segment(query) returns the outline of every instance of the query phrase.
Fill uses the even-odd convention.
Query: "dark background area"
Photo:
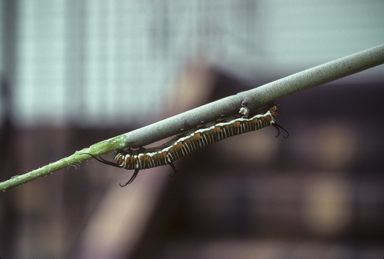
[[[384,225],[382,219],[384,215],[384,184],[382,155],[384,145],[381,97],[383,93],[383,84],[355,85],[329,84],[280,101],[278,122],[289,131],[290,137],[285,139],[281,136],[274,138],[277,132],[271,127],[239,136],[211,145],[180,160],[176,164],[180,173],[177,179],[169,178],[167,172],[160,175],[166,187],[159,194],[155,207],[142,231],[137,233],[138,242],[128,258],[221,258],[247,258],[264,256],[272,258],[370,258],[383,252]],[[29,251],[39,254],[52,242],[65,247],[68,255],[76,255],[90,217],[98,212],[97,207],[110,188],[120,189],[119,185],[109,186],[107,182],[113,177],[108,167],[92,160],[75,168],[71,168],[6,192],[2,194],[1,219],[2,239],[2,251],[10,255],[20,247],[22,240],[29,237],[32,246]],[[12,136],[15,141],[10,142],[4,155],[8,160],[1,164],[12,168],[8,172],[25,172],[31,168],[36,168],[99,140],[120,134],[121,130],[57,129],[44,128],[36,130],[12,130]],[[210,101],[243,90],[239,82],[226,76],[218,74]],[[153,176],[153,170],[146,170],[141,173],[132,185],[118,191],[123,197],[134,184],[139,184],[144,174]],[[114,174],[122,174],[127,181],[131,172],[112,169]],[[20,227],[26,223],[29,230],[20,237]],[[129,232],[130,223],[126,222],[127,226],[118,226]],[[39,146],[45,148],[35,152],[30,151]],[[65,226],[54,230],[56,224]]]
[[[277,101],[279,108],[277,122],[290,132],[289,138],[276,137],[277,130],[272,127],[234,137],[211,145],[177,161],[178,177],[170,178],[173,169],[165,166],[142,171],[133,183],[124,188],[117,186],[130,178],[133,172],[104,165],[91,160],[28,183],[0,194],[0,258],[272,258],[384,258],[384,173],[383,66],[379,67]],[[1,1],[0,168],[0,182],[68,156],[85,147],[195,107],[269,82],[299,71],[382,43],[382,3],[377,1],[353,2],[340,0],[330,3],[299,1],[286,2],[270,1],[191,1],[186,4],[169,1],[162,3],[123,1],[111,4],[103,1],[86,2],[82,1]],[[113,153],[103,156],[111,161]]]
[[[254,258],[266,256],[266,258],[368,258],[380,255],[383,251],[384,225],[382,218],[384,214],[384,184],[382,156],[383,152],[383,123],[375,118],[380,118],[383,110],[380,101],[383,91],[382,84],[356,85],[345,85],[330,84],[280,101],[278,122],[290,131],[289,139],[274,138],[276,133],[274,128],[263,129],[262,136],[255,132],[232,138],[205,148],[180,162],[181,176],[165,195],[137,253],[137,257],[154,258],[181,258],[184,254],[192,258]],[[218,81],[216,98],[222,92],[231,91],[227,86],[240,91],[240,87],[233,80],[223,77]],[[164,205],[173,202],[172,210]],[[166,215],[160,221],[158,215]],[[154,246],[158,248],[153,250],[146,249]],[[271,152],[267,145],[274,146]]]

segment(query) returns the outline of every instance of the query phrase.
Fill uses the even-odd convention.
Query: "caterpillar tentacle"
[[[120,187],[124,187],[129,184],[133,182],[133,181],[136,177],[137,176],[139,171],[140,171],[140,169],[136,169],[133,174],[129,181],[122,185],[123,184],[119,183]]]
[[[81,154],[86,154],[93,157],[93,158],[102,163],[112,166],[121,168],[122,167],[118,164],[114,162],[109,161],[102,158],[101,156],[97,157],[89,153],[83,153]]]
[[[284,128],[280,125],[275,122],[273,122],[272,125],[274,127],[277,129],[278,133],[275,137],[276,139],[280,134],[280,129],[281,129],[287,133],[287,135],[282,137],[287,138],[289,137],[289,132]]]
[[[170,177],[175,177],[175,175],[177,179],[178,175],[178,172],[176,168],[173,163],[168,164],[171,166],[173,170],[173,174],[170,174]]]
[[[288,131],[274,121],[278,113],[278,107],[274,103],[257,111],[255,115],[252,116],[244,101],[240,110],[240,116],[237,114],[229,118],[225,118],[223,114],[215,122],[205,123],[202,120],[199,125],[194,129],[186,132],[183,130],[172,139],[166,143],[160,146],[146,149],[142,148],[134,150],[130,149],[126,150],[118,150],[114,157],[114,162],[108,161],[100,157],[97,157],[88,153],[84,153],[93,157],[100,162],[109,165],[130,170],[135,170],[133,175],[127,183],[123,185],[119,185],[123,187],[133,182],[140,170],[169,164],[172,168],[174,172],[173,176],[178,174],[173,162],[180,158],[185,156],[200,148],[223,139],[248,132],[257,130],[272,125],[278,130],[277,138],[280,134],[280,128],[288,134],[283,138],[287,138],[289,135]]]

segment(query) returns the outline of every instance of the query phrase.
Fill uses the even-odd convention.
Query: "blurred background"
[[[178,178],[170,178],[171,167],[160,167],[140,172],[134,183],[122,189],[117,184],[126,182],[133,172],[107,166],[91,160],[0,194],[0,258],[7,258],[254,258],[384,258],[384,124],[382,98],[384,94],[384,67],[380,66],[279,101],[279,114],[277,121],[291,133],[289,139],[273,137],[278,133],[271,127],[225,140],[202,149],[176,162],[179,173]],[[0,182],[58,160],[90,145],[232,94],[250,89],[317,65],[384,43],[384,3],[380,0],[285,1],[279,0],[106,1],[48,0],[1,0],[0,6]],[[103,157],[111,161],[113,153]]]

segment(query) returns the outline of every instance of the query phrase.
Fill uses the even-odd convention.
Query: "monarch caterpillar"
[[[250,113],[244,101],[239,112],[241,115],[237,115],[227,118],[222,115],[214,122],[206,123],[202,122],[194,129],[187,132],[183,132],[179,134],[174,138],[160,146],[146,149],[142,148],[135,150],[128,148],[127,152],[123,150],[118,150],[113,158],[115,162],[107,161],[101,157],[97,157],[88,153],[84,153],[93,157],[100,162],[109,165],[130,170],[135,170],[132,176],[125,185],[119,184],[123,187],[133,182],[140,170],[146,169],[169,164],[172,168],[176,176],[177,170],[173,162],[180,158],[185,156],[198,149],[206,146],[210,144],[224,139],[233,136],[260,129],[270,125],[274,126],[278,131],[277,138],[280,134],[280,128],[284,130],[287,134],[284,138],[290,135],[285,129],[275,122],[278,112],[278,107],[274,104],[264,107],[258,110],[255,115],[249,117]]]

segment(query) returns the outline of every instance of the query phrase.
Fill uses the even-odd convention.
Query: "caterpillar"
[[[280,129],[284,130],[287,134],[285,138],[290,134],[281,126],[275,122],[278,112],[278,107],[274,104],[264,107],[256,111],[256,115],[250,116],[250,112],[243,101],[239,114],[227,118],[222,115],[215,121],[210,123],[201,122],[196,128],[187,132],[182,132],[172,139],[160,146],[146,149],[142,148],[135,150],[128,148],[128,150],[118,150],[115,155],[112,162],[88,153],[83,153],[91,156],[100,162],[109,165],[130,170],[134,170],[132,177],[124,185],[120,184],[123,187],[133,182],[140,170],[146,169],[169,164],[177,176],[177,170],[173,162],[180,158],[185,156],[198,149],[206,146],[210,144],[227,138],[233,136],[260,129],[270,125],[274,126],[278,131],[277,138],[280,134]]]

